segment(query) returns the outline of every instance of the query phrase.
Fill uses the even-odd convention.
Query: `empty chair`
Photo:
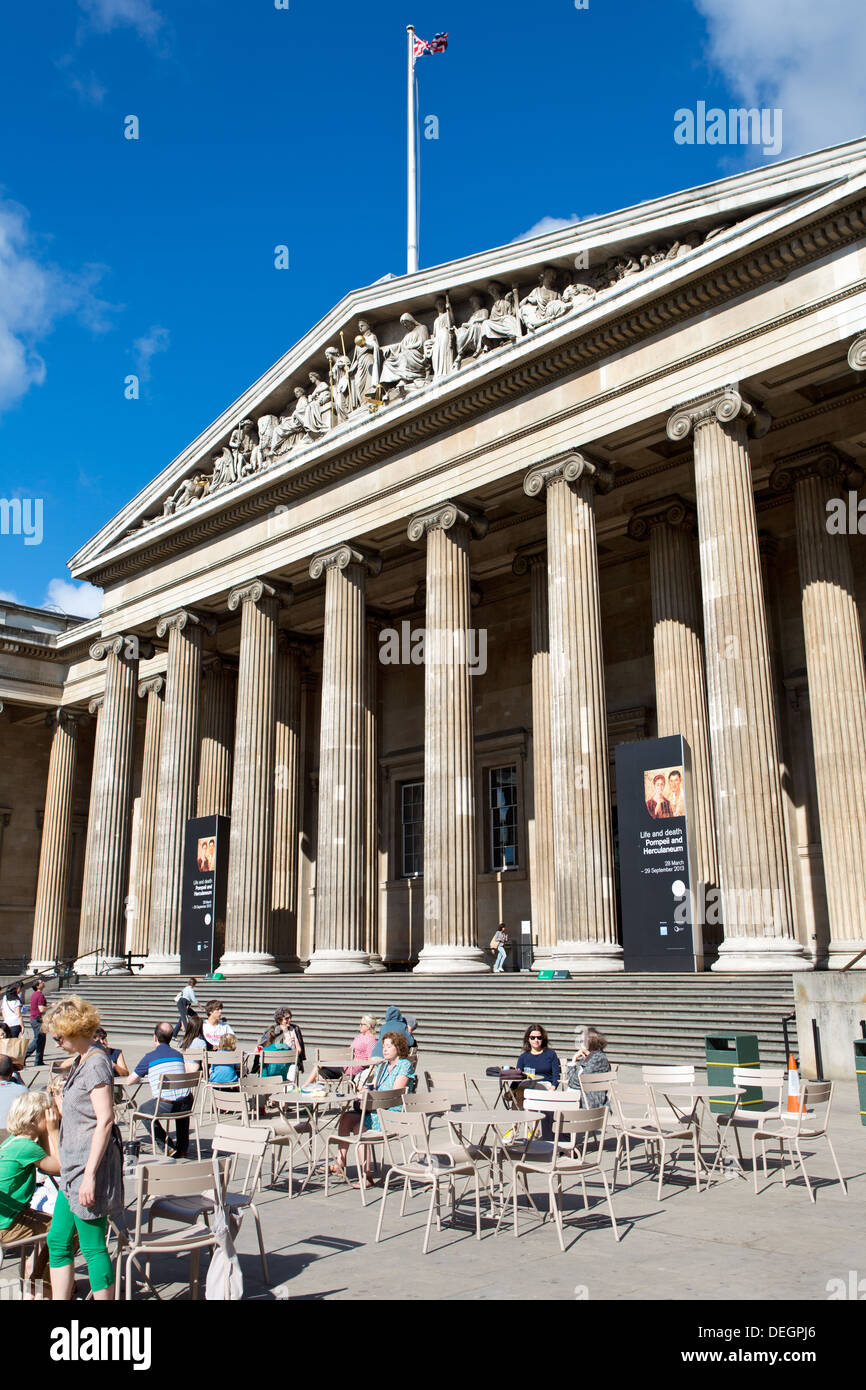
[[[744,1107],[742,1100],[738,1104],[732,1099],[728,1110],[711,1112],[717,1128],[718,1145],[709,1176],[712,1177],[725,1152],[728,1138],[733,1135],[741,1165],[744,1157],[739,1133],[755,1131],[769,1116],[779,1116],[787,1085],[787,1071],[781,1067],[771,1068],[749,1067],[733,1069],[733,1086],[738,1087],[757,1087],[763,1091],[763,1100]]]
[[[150,1202],[186,1196],[212,1196],[215,1208],[224,1206],[227,1165],[226,1160],[214,1159],[183,1164],[141,1164],[136,1171],[136,1191],[131,1227],[127,1232],[125,1271],[126,1299],[132,1296],[133,1268],[137,1267],[156,1298],[161,1297],[150,1279],[150,1261],[154,1256],[188,1254],[190,1258],[190,1291],[192,1299],[197,1297],[199,1284],[199,1263],[201,1251],[215,1249],[217,1239],[202,1215],[192,1226],[186,1220],[167,1231],[154,1233],[148,1219]],[[146,1259],[145,1269],[141,1269],[142,1256]]]
[[[308,1169],[300,1190],[305,1187],[314,1167],[314,1127],[307,1113],[301,1114],[302,1100],[292,1091],[292,1097],[295,1101],[295,1115],[291,1116],[278,1103],[279,1098],[289,1095],[291,1088],[278,1077],[249,1077],[244,1079],[242,1088],[247,1105],[246,1123],[253,1128],[266,1129],[269,1134],[268,1144],[271,1155],[271,1186],[276,1182],[284,1166],[288,1166],[288,1194],[290,1198],[294,1195],[294,1173],[297,1151]]]
[[[779,1143],[783,1186],[787,1186],[785,1168],[785,1147],[790,1145],[799,1162],[811,1201],[815,1202],[815,1195],[807,1173],[800,1145],[803,1140],[811,1143],[820,1139],[826,1140],[840,1185],[847,1197],[847,1186],[842,1176],[828,1130],[833,1093],[833,1082],[810,1081],[802,1084],[800,1099],[801,1109],[795,1113],[780,1109],[779,1114],[766,1117],[752,1134],[751,1143],[755,1196],[758,1192],[757,1144]],[[767,1176],[766,1147],[763,1151],[764,1172]]]
[[[661,1200],[664,1170],[668,1146],[675,1145],[674,1162],[683,1143],[691,1144],[694,1152],[696,1190],[700,1192],[700,1175],[699,1122],[694,1112],[680,1120],[678,1125],[670,1127],[661,1123],[658,1114],[654,1088],[648,1085],[618,1083],[611,1089],[618,1133],[613,1178],[615,1188],[620,1155],[624,1150],[630,1185],[632,1180],[630,1151],[632,1143],[645,1144],[648,1162],[657,1155],[659,1170],[657,1199]]]
[[[654,1064],[642,1066],[642,1080],[644,1084],[653,1086],[656,1099],[656,1114],[659,1121],[665,1127],[680,1127],[682,1110],[695,1111],[696,1097],[680,1093],[674,1099],[677,1111],[662,1100],[666,1086],[679,1088],[693,1086],[697,1083],[694,1064]]]
[[[422,1253],[428,1252],[434,1210],[437,1218],[437,1229],[441,1229],[441,1194],[443,1186],[447,1187],[451,1200],[452,1218],[456,1213],[457,1203],[456,1178],[466,1178],[474,1188],[476,1239],[481,1239],[481,1182],[480,1161],[466,1151],[451,1162],[431,1149],[429,1134],[423,1115],[406,1111],[395,1112],[388,1109],[379,1113],[389,1170],[386,1175],[375,1240],[380,1241],[386,1203],[392,1179],[405,1181],[401,1215],[405,1210],[406,1197],[413,1182],[431,1189]]]
[[[426,1084],[429,1092],[447,1092],[457,1104],[469,1106],[480,1099],[483,1104],[485,1099],[474,1081],[470,1082],[465,1072],[432,1072],[428,1070],[424,1074]]]
[[[553,1112],[554,1136],[552,1143],[534,1145],[535,1152],[514,1161],[511,1166],[511,1192],[513,1199],[514,1236],[518,1237],[518,1178],[523,1180],[532,1206],[527,1180],[530,1175],[546,1176],[551,1209],[556,1223],[560,1247],[565,1252],[563,1228],[562,1197],[562,1179],[569,1177],[580,1178],[585,1209],[588,1209],[587,1176],[599,1176],[603,1185],[614,1237],[619,1240],[610,1189],[601,1164],[608,1113],[606,1106],[588,1110],[558,1104]],[[597,1155],[591,1159],[586,1156],[587,1143],[590,1135],[597,1139]],[[500,1223],[508,1207],[507,1197],[500,1218]]]

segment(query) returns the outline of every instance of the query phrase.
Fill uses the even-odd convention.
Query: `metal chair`
[[[136,1187],[131,1234],[127,1231],[128,1241],[125,1258],[125,1288],[127,1301],[132,1295],[134,1266],[158,1300],[160,1296],[149,1275],[153,1256],[189,1254],[190,1259],[190,1292],[193,1299],[198,1296],[200,1255],[203,1250],[213,1250],[217,1243],[214,1233],[202,1217],[192,1225],[184,1221],[180,1230],[176,1228],[157,1234],[144,1229],[150,1202],[186,1196],[213,1197],[214,1208],[225,1206],[227,1160],[215,1158],[209,1161],[197,1161],[182,1165],[171,1164],[141,1164],[136,1172]],[[146,1262],[141,1269],[142,1256]]]
[[[766,1119],[780,1116],[783,1098],[786,1094],[787,1071],[780,1067],[775,1068],[735,1067],[733,1071],[733,1085],[737,1087],[758,1087],[764,1092],[764,1100],[746,1110],[742,1109],[742,1101],[737,1104],[731,1101],[731,1110],[711,1112],[716,1125],[718,1144],[713,1163],[708,1176],[708,1181],[712,1178],[725,1150],[728,1136],[733,1134],[740,1166],[745,1159],[739,1137],[742,1131],[756,1131]]]
[[[386,1176],[375,1240],[380,1240],[386,1203],[392,1177],[405,1180],[401,1215],[405,1210],[406,1199],[412,1182],[431,1189],[422,1253],[427,1254],[434,1211],[437,1222],[437,1230],[441,1230],[441,1192],[443,1185],[447,1185],[451,1200],[452,1220],[456,1213],[458,1199],[455,1183],[456,1178],[468,1178],[475,1191],[475,1230],[477,1239],[481,1240],[481,1178],[479,1162],[467,1154],[449,1163],[441,1162],[442,1157],[431,1149],[429,1134],[423,1115],[407,1111],[397,1112],[389,1110],[380,1112],[380,1121],[387,1159],[390,1165]]]
[[[653,1161],[650,1153],[657,1156],[659,1170],[657,1200],[661,1200],[665,1164],[668,1146],[675,1143],[674,1164],[682,1144],[689,1143],[694,1148],[696,1189],[700,1193],[700,1171],[699,1122],[694,1112],[681,1120],[678,1128],[668,1127],[660,1122],[653,1087],[646,1085],[617,1083],[611,1090],[616,1113],[618,1132],[613,1174],[614,1190],[621,1153],[624,1148],[630,1186],[632,1181],[630,1148],[632,1143],[644,1144],[649,1162]]]
[[[561,1251],[565,1251],[562,1214],[562,1179],[571,1176],[580,1178],[585,1209],[589,1209],[586,1176],[597,1175],[602,1180],[615,1240],[620,1240],[613,1209],[611,1193],[602,1165],[603,1148],[608,1115],[606,1106],[588,1110],[559,1105],[554,1109],[554,1138],[549,1144],[534,1146],[548,1151],[545,1156],[527,1156],[512,1163],[511,1189],[513,1196],[514,1237],[518,1237],[518,1178],[528,1179],[530,1174],[546,1175],[551,1209],[555,1219]],[[591,1134],[598,1140],[598,1156],[591,1160],[586,1157],[587,1143]],[[506,1199],[497,1228],[497,1232],[507,1209]],[[580,1156],[575,1152],[582,1138]]]
[[[246,1077],[242,1085],[243,1097],[247,1108],[244,1123],[253,1129],[266,1129],[269,1133],[268,1144],[271,1156],[271,1185],[275,1185],[288,1157],[288,1173],[287,1188],[290,1199],[294,1194],[295,1151],[299,1150],[306,1162],[307,1172],[299,1191],[303,1191],[312,1174],[315,1164],[314,1147],[315,1129],[309,1117],[300,1114],[300,1099],[280,1077]],[[296,1101],[296,1118],[290,1118],[279,1104],[280,1098],[291,1096]],[[265,1104],[265,1115],[259,1114],[262,1100]],[[267,1113],[273,1104],[275,1113]]]
[[[797,1156],[811,1201],[815,1203],[815,1195],[806,1170],[800,1145],[801,1140],[813,1141],[823,1138],[827,1142],[839,1182],[847,1197],[847,1188],[828,1131],[833,1092],[833,1082],[806,1081],[801,1087],[800,1110],[796,1112],[780,1111],[778,1115],[769,1117],[753,1132],[751,1142],[755,1196],[758,1195],[757,1144],[779,1142],[783,1186],[787,1186],[785,1167],[785,1146],[789,1144]],[[765,1179],[767,1175],[766,1148],[763,1148],[763,1162]]]
[[[155,1114],[134,1108],[128,1117],[130,1142],[134,1140],[136,1121],[140,1120],[149,1131],[153,1154],[157,1153],[157,1143],[155,1135],[155,1126],[158,1122],[163,1128],[179,1119],[187,1119],[194,1134],[198,1159],[201,1158],[199,1118],[195,1110],[198,1090],[201,1080],[201,1074],[198,1070],[190,1073],[161,1073],[157,1082]],[[168,1093],[187,1090],[188,1094],[188,1103],[183,1110],[159,1114],[160,1102],[173,1098]]]
[[[268,1281],[269,1275],[260,1217],[254,1199],[261,1186],[262,1168],[270,1137],[270,1130],[242,1125],[218,1125],[211,1141],[212,1156],[228,1160],[226,1171],[226,1188],[234,1183],[239,1159],[246,1159],[246,1168],[239,1191],[225,1191],[223,1204],[226,1210],[242,1217],[247,1210],[252,1214],[256,1229],[264,1281]],[[153,1220],[163,1218],[186,1224],[196,1224],[202,1219],[207,1223],[216,1205],[214,1198],[206,1194],[198,1193],[184,1196],[174,1194],[152,1200],[147,1210],[147,1232],[150,1237]]]

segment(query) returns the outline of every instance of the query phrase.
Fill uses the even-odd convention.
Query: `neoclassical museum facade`
[[[866,690],[862,633],[866,552],[856,521],[866,446],[866,140],[761,169],[351,293],[72,558],[71,571],[105,590],[101,618],[87,623],[6,605],[0,621],[0,956],[40,962],[147,954],[146,971],[178,973],[184,825],[194,815],[231,817],[224,971],[486,971],[495,924],[530,922],[537,962],[578,971],[621,970],[615,745],[657,735],[682,734],[692,751],[688,809],[694,878],[721,907],[704,929],[708,963],[727,971],[841,968],[866,947]]]

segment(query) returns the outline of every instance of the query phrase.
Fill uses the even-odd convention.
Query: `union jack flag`
[[[424,40],[416,35],[414,39],[413,55],[415,59],[425,55],[446,52],[448,45],[448,32],[444,33],[437,33],[431,41]]]

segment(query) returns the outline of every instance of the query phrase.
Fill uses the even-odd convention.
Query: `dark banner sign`
[[[691,926],[689,909],[691,886],[688,832],[688,802],[691,779],[690,751],[682,736],[674,736],[618,745],[615,750],[623,946],[626,971],[695,971],[703,968],[700,926]]]
[[[212,972],[223,953],[224,946],[230,823],[227,817],[209,816],[188,820],[185,835],[181,935],[181,972],[202,978]]]

